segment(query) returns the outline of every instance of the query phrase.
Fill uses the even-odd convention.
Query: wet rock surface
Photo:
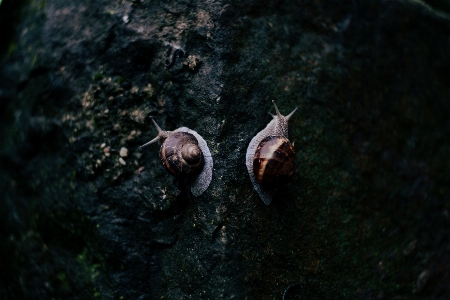
[[[237,3],[225,1],[48,1],[18,2],[19,21],[11,23],[11,39],[3,46],[0,67],[1,126],[0,169],[1,178],[0,227],[0,298],[5,299],[334,299],[442,299],[450,297],[450,201],[450,101],[450,55],[450,21],[447,15],[415,1],[278,1]],[[245,152],[250,139],[270,122],[269,112],[273,113],[272,98],[284,114],[299,108],[289,122],[290,140],[296,144],[296,172],[293,181],[279,189],[270,206],[266,206],[253,191],[245,165]],[[194,199],[186,182],[172,178],[161,165],[158,146],[138,147],[156,136],[151,116],[167,131],[186,126],[200,133],[207,142],[214,159],[213,182],[203,195]]]

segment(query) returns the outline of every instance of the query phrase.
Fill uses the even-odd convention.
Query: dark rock
[[[4,0],[0,6],[0,23],[5,32],[0,63],[0,299],[282,299],[325,299],[450,299],[449,267],[450,227],[448,197],[450,193],[450,84],[450,23],[444,4],[435,5],[441,12],[417,1],[248,1],[244,2],[196,1],[48,1],[40,3]],[[254,192],[244,164],[247,144],[271,120],[273,98],[283,114],[299,108],[289,123],[290,137],[296,148],[296,172],[292,181],[279,189],[269,207]],[[138,148],[156,135],[151,116],[167,131],[186,126],[199,132],[206,140],[214,158],[213,181],[206,192],[196,199],[190,192],[189,183],[172,178],[161,166],[158,145]],[[129,149],[128,156],[120,158],[121,147]]]
[[[129,90],[131,88],[131,84],[128,82],[124,82],[120,85],[126,90]]]

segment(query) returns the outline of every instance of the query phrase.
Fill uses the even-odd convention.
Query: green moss
[[[9,57],[15,50],[17,47],[18,46],[14,43],[12,43],[8,45],[7,51],[6,55]]]
[[[99,80],[103,79],[103,74],[99,73],[95,73],[93,77],[93,80],[96,81],[101,81]]]
[[[120,76],[116,78],[116,80],[117,84],[121,85],[123,83],[127,81],[128,81],[126,77]]]

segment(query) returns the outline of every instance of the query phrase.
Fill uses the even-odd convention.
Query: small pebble
[[[121,157],[127,157],[128,155],[128,149],[124,147],[121,148],[119,153]]]
[[[103,142],[100,147],[102,149],[106,146],[105,142],[104,144]]]
[[[126,164],[125,160],[121,157],[120,159],[119,157],[119,163],[123,165],[127,165]]]
[[[110,155],[110,147],[107,147],[103,149],[105,156],[109,157]]]

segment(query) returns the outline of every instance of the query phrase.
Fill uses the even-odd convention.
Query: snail
[[[298,108],[295,108],[289,115],[285,116],[281,115],[274,101],[272,101],[275,107],[276,115],[271,114],[273,118],[265,128],[261,131],[250,141],[246,154],[246,164],[249,175],[254,188],[264,203],[269,206],[278,187],[291,179],[294,173],[294,167],[295,153],[293,144],[288,139],[288,121]]]
[[[152,120],[158,132],[157,137],[140,147],[143,147],[158,141],[162,143],[160,150],[160,158],[164,167],[169,173],[177,178],[183,178],[191,179],[191,191],[194,196],[200,196],[208,187],[212,178],[213,160],[209,149],[205,141],[197,132],[186,127],[182,127],[172,131],[163,131],[152,118]]]

